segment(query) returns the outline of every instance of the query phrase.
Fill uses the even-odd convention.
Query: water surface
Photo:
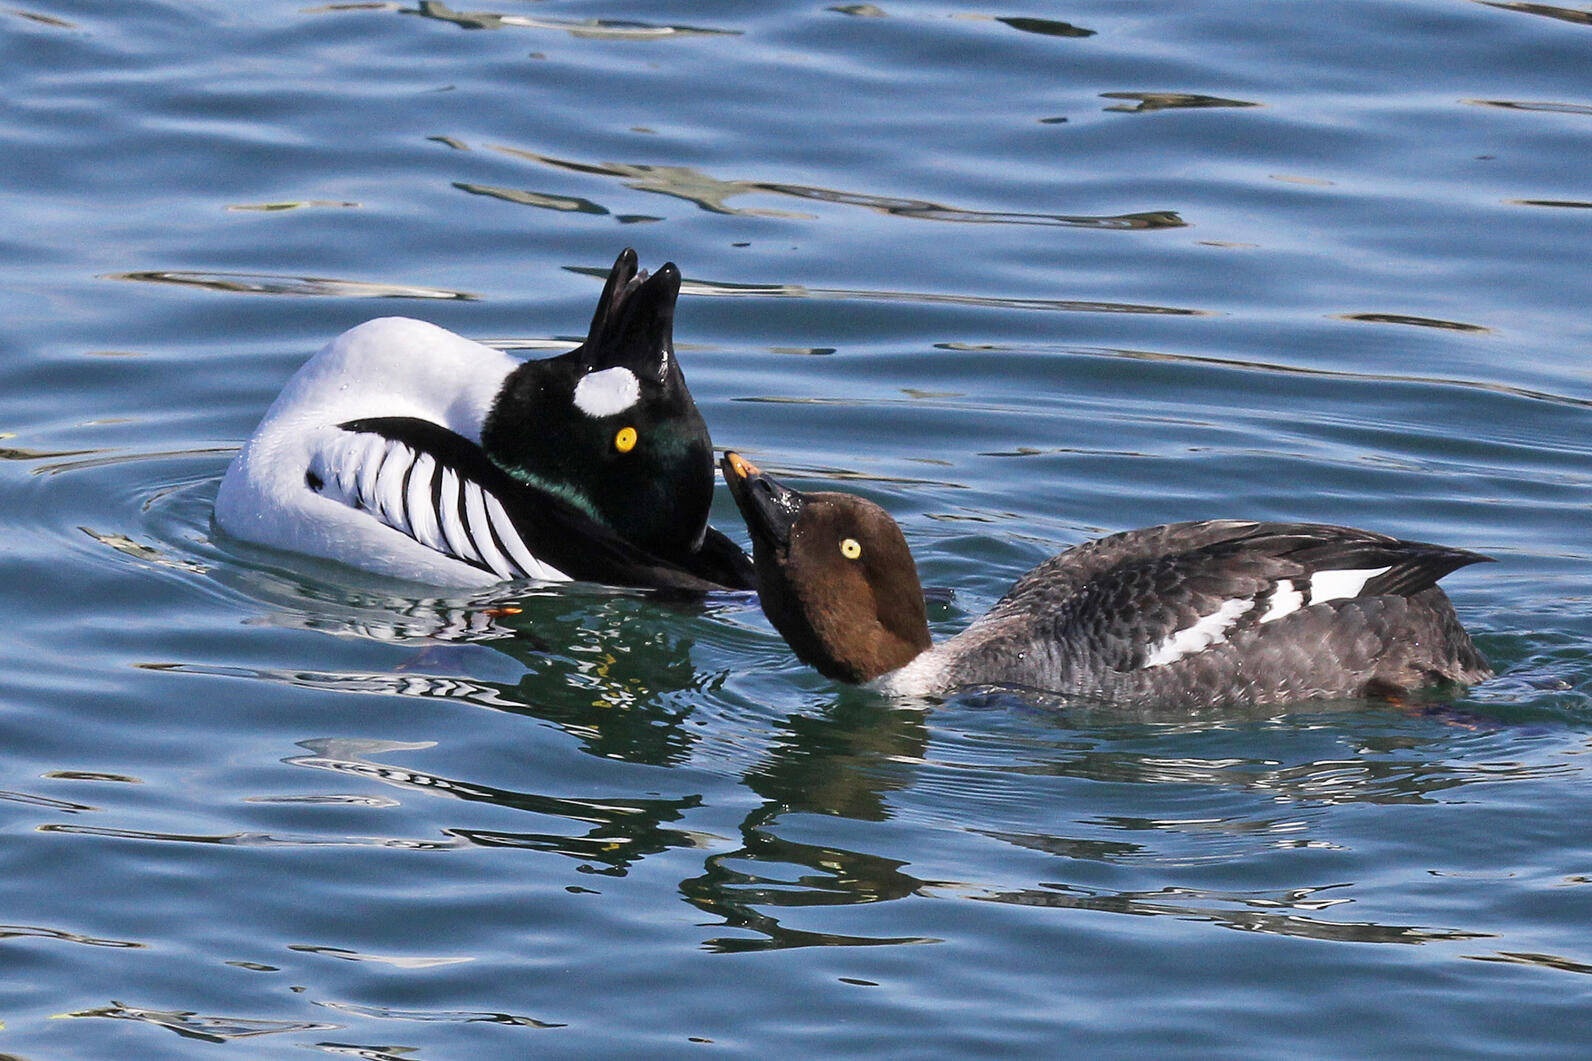
[[[0,485],[6,561],[0,792],[0,1051],[15,1057],[206,1057],[242,1038],[247,1056],[484,1057],[1584,1057],[1592,955],[1588,486],[1589,19],[1578,7],[1460,0],[1273,5],[641,4],[506,0],[476,11],[435,3],[100,4],[32,0],[1,10]],[[1498,558],[1444,583],[1502,677],[1425,712],[1360,703],[1173,718],[985,696],[903,705],[830,683],[798,664],[744,594],[681,608],[594,586],[445,596],[231,547],[212,532],[209,510],[224,466],[294,368],[335,333],[373,316],[406,313],[536,357],[579,341],[607,265],[624,245],[683,269],[677,348],[714,439],[804,486],[860,490],[901,519],[928,584],[955,592],[933,622],[954,632],[1037,560],[1095,534],[1178,519],[1229,516],[1336,521],[1479,550]],[[714,522],[745,541],[722,490]]]

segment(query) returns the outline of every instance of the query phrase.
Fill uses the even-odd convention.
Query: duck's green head
[[[570,353],[521,365],[508,376],[483,426],[482,443],[487,455],[514,478],[561,495],[638,546],[665,557],[696,551],[705,534],[714,481],[712,443],[673,352],[672,331],[681,278],[675,265],[668,262],[651,275],[637,269],[636,252],[627,248],[616,260],[598,304],[586,341]]]

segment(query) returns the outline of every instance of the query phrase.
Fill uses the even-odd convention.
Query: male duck
[[[246,541],[329,559],[386,575],[439,586],[470,587],[519,578],[700,590],[752,587],[752,563],[729,539],[706,524],[715,480],[711,440],[674,356],[671,333],[681,274],[671,262],[648,277],[627,248],[613,265],[584,344],[564,355],[524,362],[421,321],[386,317],[357,326],[332,341],[293,376],[227,470],[216,500],[215,519],[222,531]]]
[[[934,696],[967,686],[1013,686],[1125,704],[1187,708],[1325,698],[1391,697],[1426,686],[1479,682],[1493,673],[1462,627],[1437,580],[1459,567],[1488,559],[1475,553],[1335,526],[1227,520],[1178,523],[1117,534],[1071,548],[1025,574],[992,610],[961,633],[934,646],[912,557],[899,527],[880,506],[840,492],[804,494],[781,485],[732,452],[721,465],[752,539],[763,609],[800,658],[829,677],[908,696]]]

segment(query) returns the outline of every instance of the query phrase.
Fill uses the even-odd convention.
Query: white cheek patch
[[[640,388],[638,378],[627,368],[618,366],[586,374],[577,382],[573,393],[573,402],[582,413],[594,419],[612,416],[631,408],[640,400]]]
[[[1359,594],[1369,580],[1390,570],[1390,565],[1377,568],[1318,571],[1312,574],[1310,580],[1311,603],[1315,603],[1344,598],[1351,598]]]
[[[1200,651],[1217,642],[1224,640],[1226,630],[1254,605],[1249,597],[1227,600],[1214,612],[1199,619],[1191,626],[1175,632],[1158,644],[1146,655],[1143,666],[1148,667],[1163,665]]]

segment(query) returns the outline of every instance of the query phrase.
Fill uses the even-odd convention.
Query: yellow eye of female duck
[[[840,550],[843,556],[851,560],[856,560],[861,556],[862,548],[859,542],[853,538],[845,538],[840,544]]]
[[[628,453],[634,448],[638,440],[637,430],[630,426],[624,426],[616,434],[614,440],[614,448],[620,453]]]

